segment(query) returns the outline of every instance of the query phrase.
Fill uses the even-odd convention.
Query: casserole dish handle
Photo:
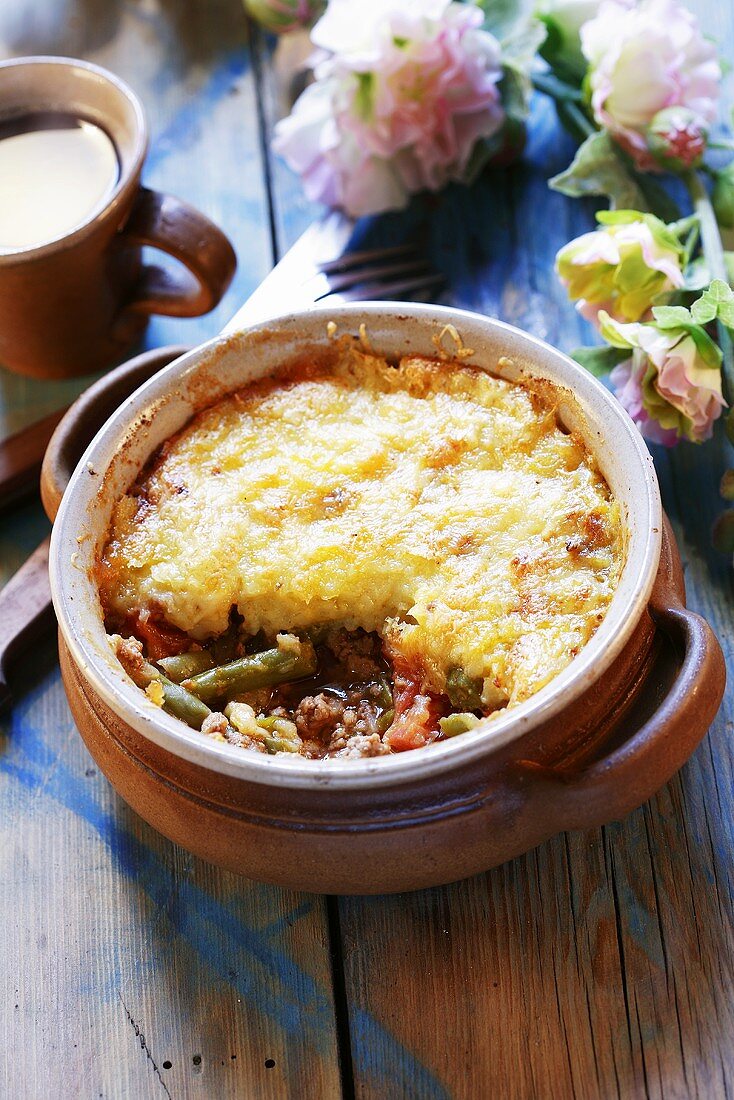
[[[41,470],[40,489],[45,512],[53,524],[63,495],[73,472],[88,444],[105,422],[130,395],[157,372],[190,350],[189,346],[173,345],[144,352],[116,367],[86,389],[68,409],[52,435],[45,453]]]
[[[659,634],[656,655],[641,691],[642,722],[636,729],[628,717],[624,724],[624,733],[613,735],[612,745],[574,770],[542,768],[526,763],[520,765],[534,795],[548,805],[549,785],[555,789],[551,804],[559,805],[558,829],[579,829],[595,827],[621,818],[647,800],[675,774],[705,735],[718,709],[724,693],[726,670],[720,645],[710,626],[702,617],[686,608],[683,574],[669,522],[664,517],[668,538],[663,540],[663,557],[648,609]]]

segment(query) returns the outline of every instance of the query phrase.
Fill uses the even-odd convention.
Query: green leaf
[[[524,122],[529,112],[529,100],[531,89],[531,84],[526,74],[512,64],[505,64],[499,87],[506,116],[511,120]]]
[[[540,56],[548,63],[553,73],[562,81],[574,85],[580,85],[588,68],[588,64],[581,51],[579,42],[568,35],[567,31],[554,16],[552,12],[539,12],[539,17],[546,27],[546,36],[538,51]]]
[[[712,541],[715,549],[726,554],[730,554],[734,553],[734,509],[729,509],[720,514],[715,521],[712,530]]]
[[[589,136],[579,148],[570,167],[549,181],[550,188],[572,197],[599,195],[609,197],[613,209],[638,210],[646,212],[650,209],[644,193],[622,160],[608,133],[599,132]]]
[[[722,280],[715,279],[691,307],[691,313],[695,322],[699,324],[707,324],[717,319],[723,323],[727,328],[734,329],[734,292],[730,286]]]
[[[673,222],[680,218],[681,211],[678,205],[661,185],[648,174],[638,173],[630,168],[631,173],[645,197],[648,210],[667,223]]]
[[[512,35],[518,26],[526,22],[532,14],[534,0],[478,0],[477,5],[483,12],[485,19],[484,27],[501,40]]]
[[[666,330],[668,329],[689,328],[693,322],[691,311],[682,306],[657,306],[652,309],[653,315],[658,328]]]
[[[519,25],[502,41],[503,76],[500,85],[503,107],[509,120],[524,122],[529,112],[532,85],[530,71],[537,50],[545,35],[544,27],[535,19],[527,19]]]
[[[720,483],[720,494],[723,499],[730,502],[734,500],[734,469],[730,469],[725,470]]]
[[[531,17],[517,23],[501,41],[503,63],[509,63],[525,72],[529,72],[530,67],[536,55],[546,36],[545,26],[536,18]]]
[[[583,347],[576,349],[571,356],[582,366],[596,377],[603,377],[618,364],[630,358],[631,350],[608,346],[604,347],[594,346],[596,347]]]

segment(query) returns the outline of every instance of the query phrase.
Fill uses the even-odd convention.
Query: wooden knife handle
[[[14,658],[27,648],[30,643],[45,632],[53,620],[53,614],[48,574],[49,538],[46,538],[0,591],[0,710],[11,701],[11,696],[7,681],[8,669]]]
[[[38,492],[41,466],[45,451],[56,427],[67,409],[61,409],[34,423],[8,438],[0,442],[0,512],[27,496]]]

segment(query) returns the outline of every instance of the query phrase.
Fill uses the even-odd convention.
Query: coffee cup
[[[145,188],[140,181],[148,143],[145,115],[137,97],[122,80],[94,64],[65,58],[33,57],[0,62],[0,172],[5,185],[4,218],[0,220],[0,364],[18,373],[39,378],[65,378],[107,367],[141,336],[151,313],[187,318],[208,312],[219,302],[234,274],[237,259],[227,238],[207,217],[179,199]],[[163,266],[143,262],[142,246],[151,246],[175,258],[180,264]],[[56,185],[53,171],[42,171],[49,157],[66,157],[62,182]],[[14,170],[31,182],[32,186],[12,183]]]

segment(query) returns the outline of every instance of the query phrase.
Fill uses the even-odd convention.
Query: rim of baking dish
[[[602,676],[627,643],[648,603],[659,562],[662,522],[660,492],[650,453],[632,420],[601,383],[552,346],[508,324],[451,307],[387,302],[316,308],[270,320],[233,336],[219,337],[188,352],[148,381],[123,403],[93,439],[74,472],[55,521],[50,552],[50,577],[53,600],[62,635],[80,672],[113,712],[149,740],[186,761],[231,777],[264,784],[303,788],[390,786],[446,772],[497,751],[566,707]],[[498,336],[506,349],[499,356],[533,358],[535,373],[570,391],[583,419],[599,438],[614,436],[614,452],[585,438],[607,478],[610,463],[616,464],[618,481],[622,470],[634,508],[624,508],[628,532],[627,559],[611,604],[599,629],[568,666],[529,699],[494,718],[486,719],[468,733],[400,754],[356,760],[309,760],[293,754],[265,756],[211,740],[160,709],[128,679],[109,646],[91,573],[96,541],[84,527],[114,457],[172,394],[182,395],[217,354],[229,354],[239,342],[282,334],[301,335],[305,326],[325,337],[329,321],[356,333],[360,324],[375,325],[379,320],[391,328],[412,324],[427,325],[436,335],[450,324],[472,343]],[[140,466],[130,470],[131,484]]]

